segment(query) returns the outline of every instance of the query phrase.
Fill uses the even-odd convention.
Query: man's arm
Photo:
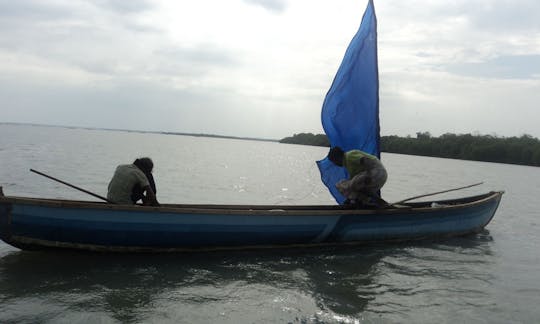
[[[150,186],[150,185],[147,186],[142,189],[146,192],[146,196],[143,199],[143,205],[160,206],[159,202],[158,202],[155,194]]]

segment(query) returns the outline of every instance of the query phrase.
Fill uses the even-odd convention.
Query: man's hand
[[[144,189],[146,194],[144,198],[143,199],[143,205],[146,206],[156,206],[156,207],[160,206],[159,202],[158,202],[156,197],[153,191],[149,185],[142,189]]]

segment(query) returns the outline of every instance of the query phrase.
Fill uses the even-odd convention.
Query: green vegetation
[[[418,132],[415,138],[411,137],[385,136],[381,137],[381,150],[385,152],[436,157],[483,161],[536,166],[540,166],[540,140],[529,135],[524,135],[520,137],[511,137],[507,138],[488,135],[475,135],[467,134],[459,135],[447,133],[439,137],[434,137],[428,132]],[[329,146],[327,137],[321,134],[315,135],[308,133],[301,133],[281,140],[280,143],[288,143],[310,145]]]
[[[315,135],[311,133],[302,133],[298,134],[295,134],[291,137],[286,137],[279,141],[280,143],[297,144],[316,146],[324,146],[329,147],[329,142],[327,136],[323,134],[319,134]]]

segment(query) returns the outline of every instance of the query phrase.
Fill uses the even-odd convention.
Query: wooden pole
[[[114,204],[115,203],[111,201],[106,198],[96,194],[89,191],[73,185],[64,181],[58,179],[33,169],[30,169],[30,171],[35,173],[53,180],[73,188],[83,192],[110,203]]]
[[[420,198],[449,192],[464,189],[483,184],[483,182],[478,182],[480,183],[477,183],[461,187],[457,188],[450,189],[442,191],[420,195],[409,198],[396,202],[389,204],[390,206],[403,203],[408,201]]]

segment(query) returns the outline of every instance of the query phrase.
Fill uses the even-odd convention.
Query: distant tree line
[[[529,135],[523,135],[519,137],[501,137],[489,135],[454,134],[448,133],[435,138],[428,132],[418,132],[415,137],[381,136],[381,151],[385,152],[436,157],[493,162],[536,166],[540,166],[540,140]],[[282,139],[280,143],[302,144],[306,145],[329,146],[329,142],[325,134],[321,134],[302,133]]]
[[[319,134],[315,135],[311,133],[301,133],[297,134],[292,135],[294,136],[284,138],[279,141],[280,143],[297,144],[316,146],[324,146],[328,147],[330,146],[328,138],[325,134]]]

